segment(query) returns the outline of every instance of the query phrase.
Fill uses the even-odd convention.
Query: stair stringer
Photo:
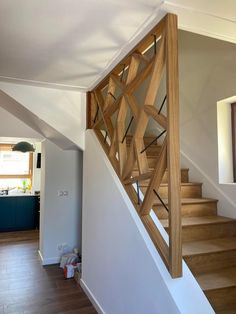
[[[183,261],[183,278],[172,279],[162,260],[147,233],[137,213],[95,135],[92,130],[86,130],[86,148],[84,154],[83,193],[83,219],[82,252],[83,260],[82,283],[90,293],[90,297],[98,303],[103,313],[150,313],[182,313],[195,314],[200,313],[209,314],[214,312],[198,284],[185,263]],[[161,228],[159,222],[156,217],[157,227]]]

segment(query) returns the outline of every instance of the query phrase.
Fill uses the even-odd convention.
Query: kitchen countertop
[[[20,194],[14,193],[16,194],[1,195],[0,194],[0,198],[3,197],[23,197],[38,196],[34,194],[26,194],[28,193],[23,194],[22,192],[22,194],[18,193]]]

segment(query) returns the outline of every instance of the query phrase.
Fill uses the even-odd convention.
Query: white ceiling
[[[0,80],[29,84],[61,88],[89,89],[109,71],[131,48],[167,11],[177,13],[179,17],[179,24],[181,28],[202,34],[230,41],[236,43],[236,0],[228,0],[178,0],[165,1],[157,0],[30,0],[0,0]]]

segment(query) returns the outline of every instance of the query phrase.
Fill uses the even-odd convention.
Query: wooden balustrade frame
[[[87,95],[87,127],[93,129],[118,175],[137,211],[152,240],[173,278],[182,276],[182,256],[181,223],[180,180],[179,118],[178,64],[177,35],[177,16],[172,14],[167,14],[123,60]],[[168,172],[168,199],[169,221],[169,243],[166,243],[151,217],[150,212],[156,198],[155,190],[157,192],[162,180],[163,176],[166,171]],[[164,139],[161,143],[160,151],[156,158],[156,165],[153,171],[149,166],[144,143],[145,134],[150,118],[166,130]],[[162,114],[154,105],[165,67],[166,77],[166,115]],[[138,106],[134,93],[144,82],[149,77],[149,82],[142,106]],[[133,185],[136,181],[141,182],[147,179],[149,183],[142,202],[138,197]],[[128,147],[126,138],[127,118],[132,115],[133,123],[132,134]],[[147,57],[146,51],[154,46],[155,55]],[[135,167],[138,167],[138,175],[132,176]]]

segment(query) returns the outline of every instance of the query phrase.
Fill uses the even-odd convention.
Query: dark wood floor
[[[93,314],[97,313],[92,306],[86,295],[78,284],[72,279],[64,280],[62,270],[57,266],[52,266],[42,267],[37,253],[38,247],[38,231],[24,231],[22,232],[0,233],[0,314],[16,313],[21,314],[37,313],[44,314],[64,313],[71,314],[77,313],[82,314]]]

